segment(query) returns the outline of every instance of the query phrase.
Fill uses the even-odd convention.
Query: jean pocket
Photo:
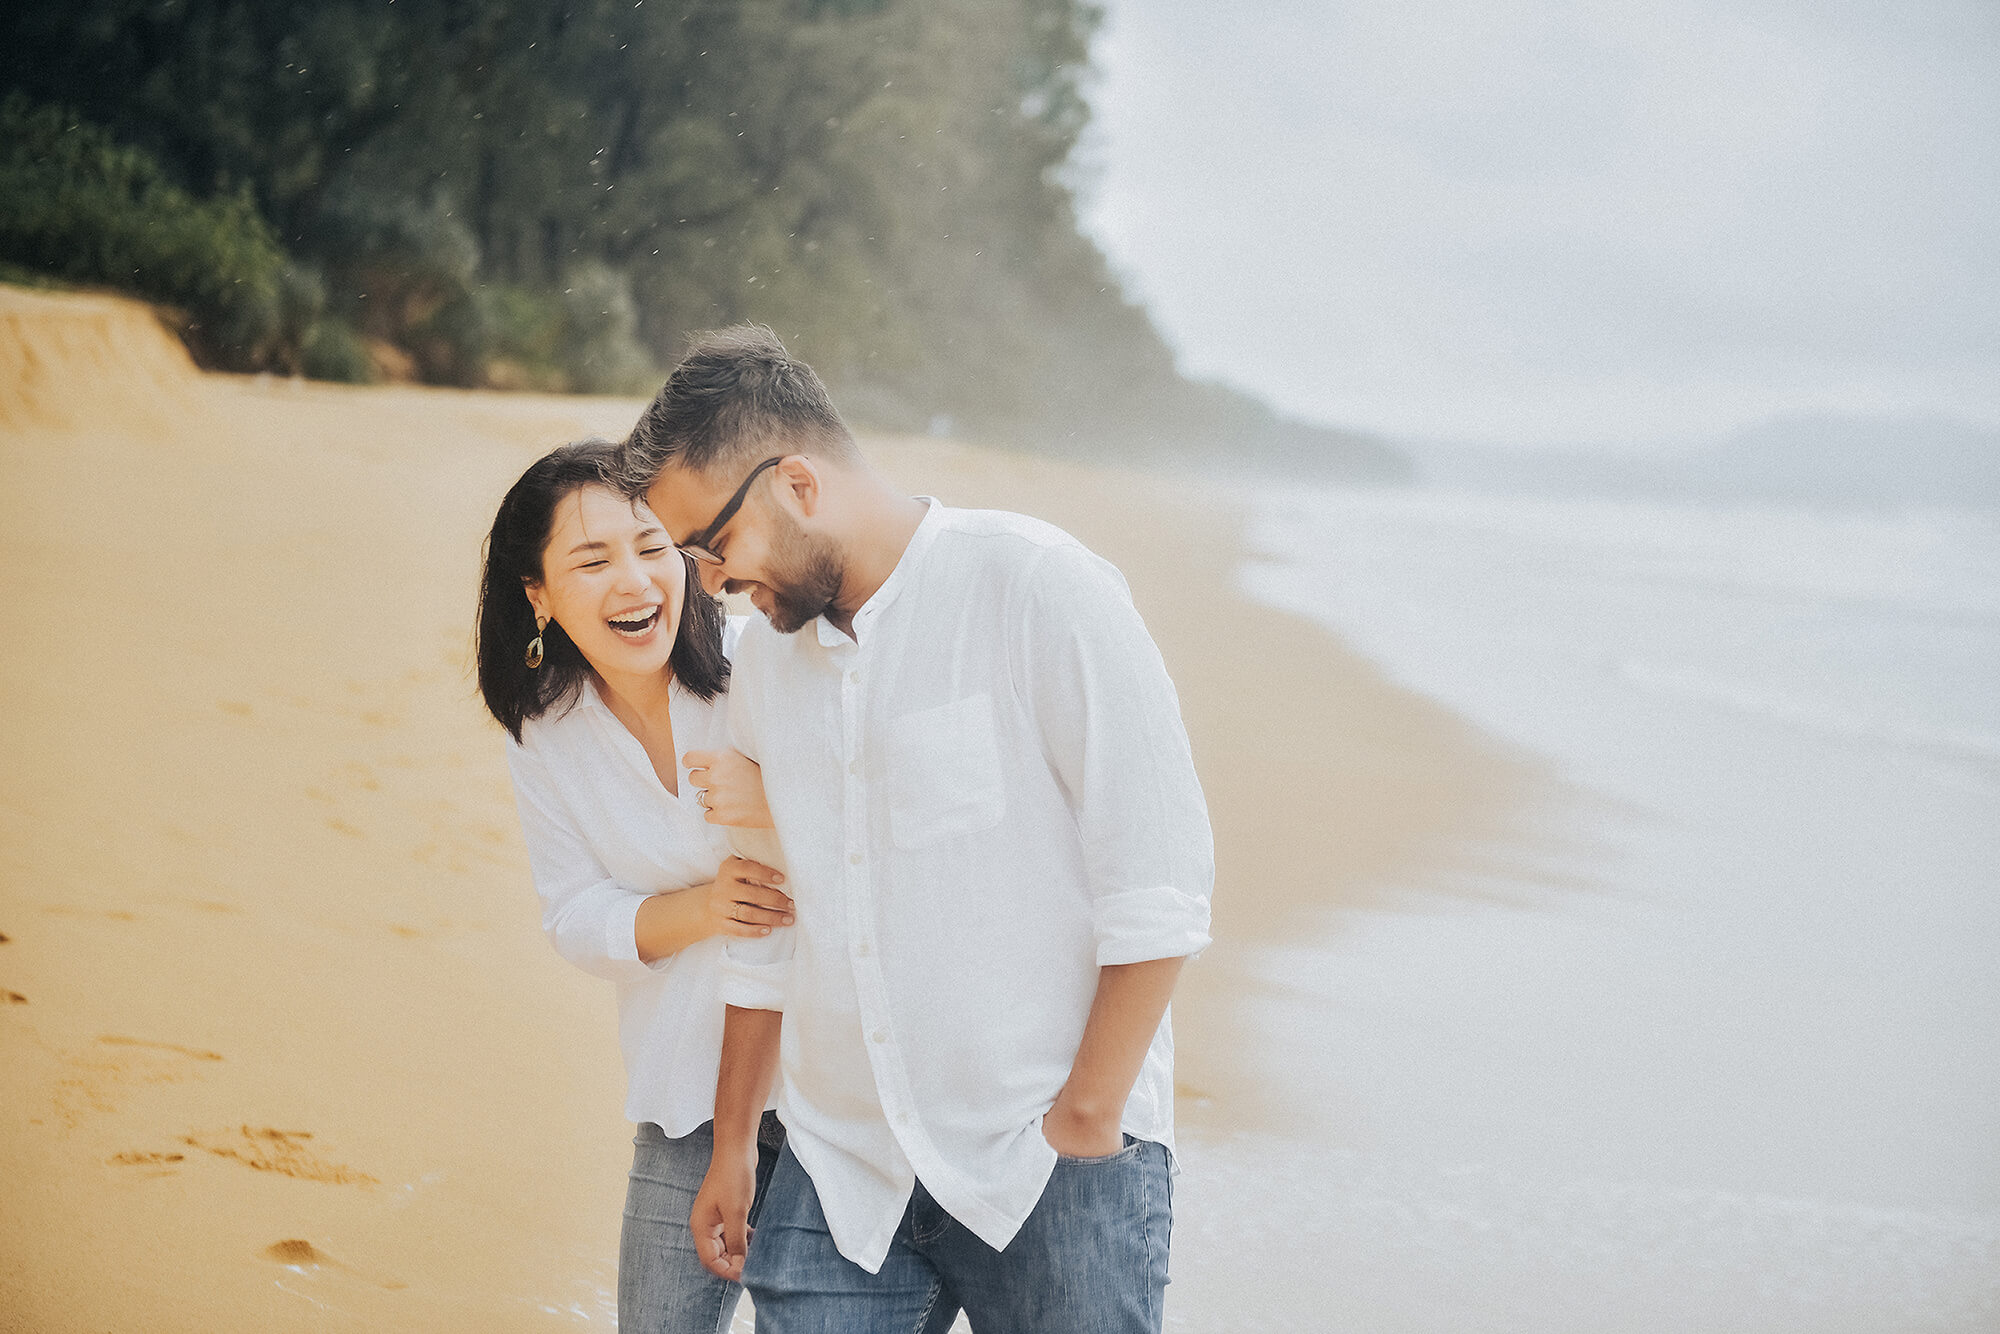
[[[1129,1134],[1124,1134],[1124,1147],[1108,1155],[1081,1157],[1057,1153],[1058,1165],[1080,1166],[1084,1167],[1111,1164],[1136,1159],[1142,1146],[1141,1142]]]

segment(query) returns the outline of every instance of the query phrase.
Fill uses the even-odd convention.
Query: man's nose
[[[696,561],[698,574],[703,590],[712,596],[720,596],[727,581],[722,564],[708,561]]]

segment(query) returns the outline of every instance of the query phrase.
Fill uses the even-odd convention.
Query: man
[[[1115,569],[1056,528],[1015,514],[957,510],[899,493],[866,463],[816,375],[762,328],[737,328],[700,337],[625,442],[626,478],[699,565],[707,589],[745,592],[769,620],[747,631],[734,663],[729,710],[735,745],[759,765],[798,918],[762,960],[732,951],[713,1161],[692,1221],[705,1263],[747,1285],[768,1331],[946,1330],[962,1307],[981,1334],[1159,1331],[1167,1265],[1173,1089],[1168,1001],[1184,958],[1207,945],[1213,842],[1172,685]],[[771,1180],[753,1247],[745,1237],[757,1119],[777,1067],[788,1147]]]

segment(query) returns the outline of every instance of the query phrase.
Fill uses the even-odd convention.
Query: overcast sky
[[[1396,0],[1109,0],[1092,134],[1080,158],[1088,223],[1194,374],[1226,379],[1308,419],[1400,433],[1507,442],[1627,441],[1684,437],[1795,410],[1938,411],[2000,424],[2000,3],[1995,0]]]

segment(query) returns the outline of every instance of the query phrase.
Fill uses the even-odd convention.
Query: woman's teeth
[[[651,630],[658,620],[660,608],[654,607],[640,612],[630,613],[620,617],[609,618],[608,623],[613,630],[621,634],[633,636],[642,635]]]

